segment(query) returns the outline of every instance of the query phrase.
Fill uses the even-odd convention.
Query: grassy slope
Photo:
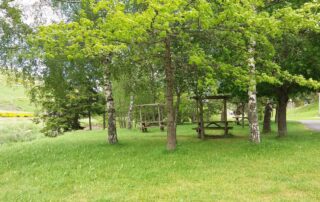
[[[179,144],[176,152],[168,153],[165,149],[166,133],[161,133],[156,129],[145,135],[137,131],[119,130],[120,144],[112,146],[105,143],[105,132],[101,131],[69,133],[56,139],[45,138],[34,141],[0,146],[0,201],[131,201],[281,201],[320,201],[320,174],[318,169],[320,165],[320,134],[306,130],[302,125],[291,123],[289,127],[289,134],[287,138],[281,139],[275,138],[275,134],[263,138],[263,142],[259,146],[250,144],[245,135],[248,131],[238,128],[232,132],[238,135],[236,138],[201,141],[195,138],[190,126],[179,127],[178,138]]]
[[[1,75],[0,76],[0,110],[9,111],[32,111],[35,109],[34,108],[30,103],[25,93],[24,87],[20,85],[12,84],[14,85],[9,85],[7,84],[5,76]]]
[[[33,123],[31,119],[25,118],[0,118],[0,145],[4,143],[14,142],[29,141],[39,138],[43,137],[44,135],[40,133],[41,125],[41,124],[36,125],[38,124]]]
[[[306,106],[299,107],[294,109],[288,110],[288,120],[315,120],[320,119],[319,113],[318,110],[318,104],[317,102]]]

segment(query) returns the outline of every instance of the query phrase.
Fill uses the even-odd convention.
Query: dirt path
[[[304,125],[310,129],[317,131],[320,131],[320,120],[301,120],[300,122],[304,124]]]

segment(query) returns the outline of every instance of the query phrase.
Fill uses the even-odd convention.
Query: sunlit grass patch
[[[124,129],[118,129],[120,143],[116,145],[108,145],[106,139],[106,131],[79,131],[65,134],[56,138],[44,138],[28,143],[17,143],[0,147],[0,201],[12,201],[16,200],[29,201],[167,201],[320,201],[320,174],[317,169],[320,165],[320,134],[307,130],[301,124],[289,123],[289,133],[287,138],[277,138],[275,132],[268,135],[263,135],[261,145],[253,145],[247,141],[247,128],[236,127],[233,131],[235,138],[208,140],[202,141],[197,138],[192,125],[178,126],[178,146],[175,152],[166,152],[166,132],[160,132],[158,128],[153,128],[147,133],[141,133],[137,128],[131,131]]]

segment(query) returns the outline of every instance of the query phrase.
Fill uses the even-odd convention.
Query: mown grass
[[[144,135],[138,131],[119,130],[119,145],[107,145],[105,131],[83,131],[70,133],[56,138],[45,138],[34,141],[0,146],[0,201],[320,201],[320,174],[318,169],[320,165],[320,134],[307,130],[300,124],[290,123],[288,137],[281,139],[275,138],[275,133],[263,136],[263,142],[259,145],[253,145],[247,141],[247,131],[238,126],[233,132],[235,138],[200,141],[196,138],[191,125],[182,126],[178,128],[178,146],[176,152],[167,152],[165,148],[166,133],[159,132],[156,128]]]

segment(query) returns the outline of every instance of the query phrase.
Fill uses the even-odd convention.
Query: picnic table
[[[204,124],[204,130],[222,130],[224,131],[224,135],[228,135],[229,130],[233,129],[233,127],[228,125],[230,124],[228,123],[232,123],[235,121],[212,121],[208,122],[203,122]],[[193,129],[197,131],[198,134],[201,134],[201,126],[199,121],[198,123],[198,127]]]

